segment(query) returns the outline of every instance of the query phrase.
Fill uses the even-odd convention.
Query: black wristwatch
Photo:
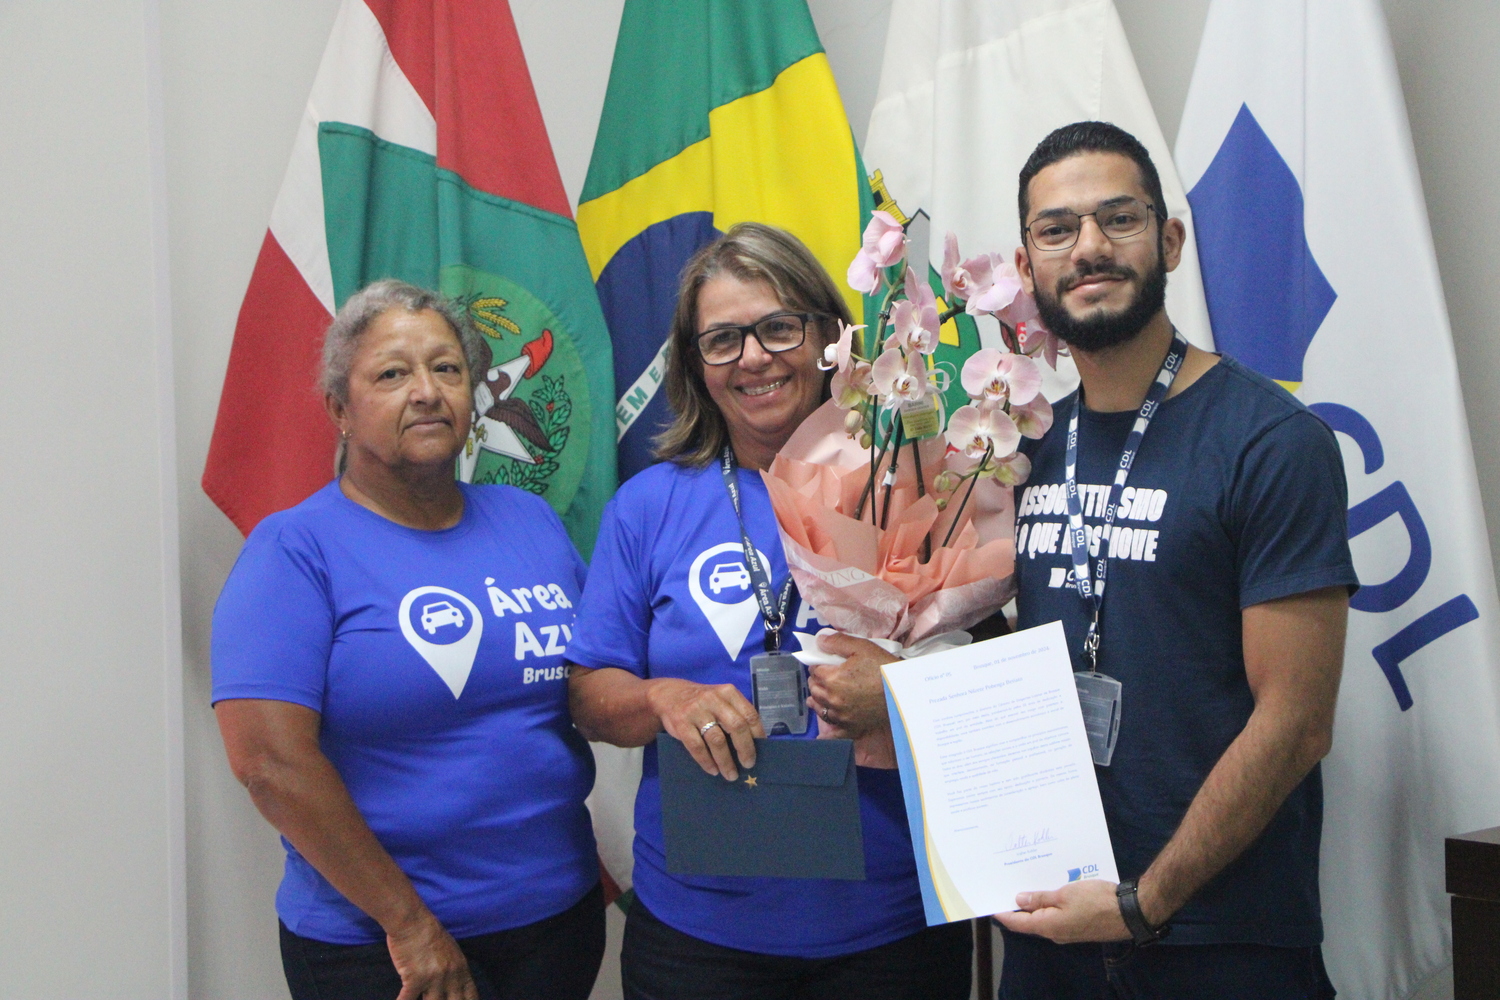
[[[1157,943],[1168,936],[1171,928],[1169,922],[1153,929],[1144,917],[1137,898],[1138,880],[1133,878],[1121,881],[1117,886],[1116,893],[1122,917],[1136,947],[1142,947]]]

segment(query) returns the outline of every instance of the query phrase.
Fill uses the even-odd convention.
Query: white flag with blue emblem
[[[1167,283],[1167,311],[1181,332],[1196,346],[1213,348],[1192,239],[1192,215],[1112,0],[893,0],[879,87],[863,152],[883,208],[910,223],[913,262],[919,270],[924,258],[937,295],[943,295],[936,268],[942,262],[944,233],[954,231],[964,256],[993,251],[1008,259],[1021,241],[1015,196],[1018,175],[1035,146],[1054,129],[1081,120],[1107,120],[1133,134],[1146,147],[1160,175],[1167,212],[1183,221],[1190,235],[1181,263]],[[959,366],[977,346],[999,346],[998,323],[986,317],[979,325],[962,313],[943,326],[934,364]],[[1052,400],[1077,387],[1077,371],[1065,357],[1056,372],[1044,365],[1044,392]]]
[[[1497,608],[1494,578],[1446,312],[1399,81],[1378,0],[1212,0],[1176,148],[1177,164],[1192,207],[1206,296],[1217,346],[1292,389],[1338,432],[1349,480],[1351,546],[1363,588],[1354,596],[1333,752],[1324,765],[1326,805],[1321,878],[1327,961],[1341,996],[1405,999],[1449,961],[1451,936],[1443,864],[1443,837],[1500,824],[1500,684],[1495,667]]]

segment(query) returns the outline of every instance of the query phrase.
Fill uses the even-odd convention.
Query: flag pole
[[[986,1000],[994,995],[993,945],[990,925],[990,916],[976,917],[972,920],[976,974],[976,996],[982,1000]]]

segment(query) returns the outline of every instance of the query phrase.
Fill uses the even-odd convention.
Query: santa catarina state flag
[[[578,212],[578,224],[614,346],[615,417],[622,479],[651,463],[651,439],[671,419],[660,389],[665,349],[681,268],[695,250],[737,222],[756,221],[787,228],[804,241],[844,290],[855,316],[863,315],[863,297],[843,285],[847,266],[859,249],[862,223],[874,205],[833,76],[805,0],[705,0],[668,4],[646,0],[626,0],[602,116]]]
[[[491,348],[493,362],[476,394],[476,421],[456,472],[468,482],[513,484],[548,499],[585,555],[591,550],[600,512],[615,486],[612,361],[609,340],[508,5],[502,0],[344,0],[322,61],[239,317],[203,483],[206,493],[246,533],[267,514],[297,503],[329,481],[336,437],[315,386],[322,335],[335,311],[355,290],[388,276],[440,291],[464,304]]]

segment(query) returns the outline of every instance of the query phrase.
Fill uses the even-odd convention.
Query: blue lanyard
[[[1187,340],[1174,328],[1172,345],[1140,409],[1121,454],[1110,490],[1099,535],[1099,552],[1091,581],[1088,552],[1088,536],[1083,519],[1083,510],[1076,479],[1079,414],[1083,404],[1083,390],[1080,386],[1068,427],[1065,463],[1065,488],[1075,587],[1080,597],[1093,605],[1093,617],[1083,646],[1091,671],[1097,669],[1097,657],[1100,640],[1100,621],[1108,564],[1110,536],[1122,492],[1146,431],[1176,377],[1188,348]]]
[[[764,645],[767,653],[775,653],[780,651],[780,633],[784,627],[794,578],[789,573],[783,587],[777,604],[773,604],[770,576],[749,536],[743,519],[736,473],[737,464],[730,446],[726,444],[721,454],[721,469],[738,521],[746,563],[765,628]]]

